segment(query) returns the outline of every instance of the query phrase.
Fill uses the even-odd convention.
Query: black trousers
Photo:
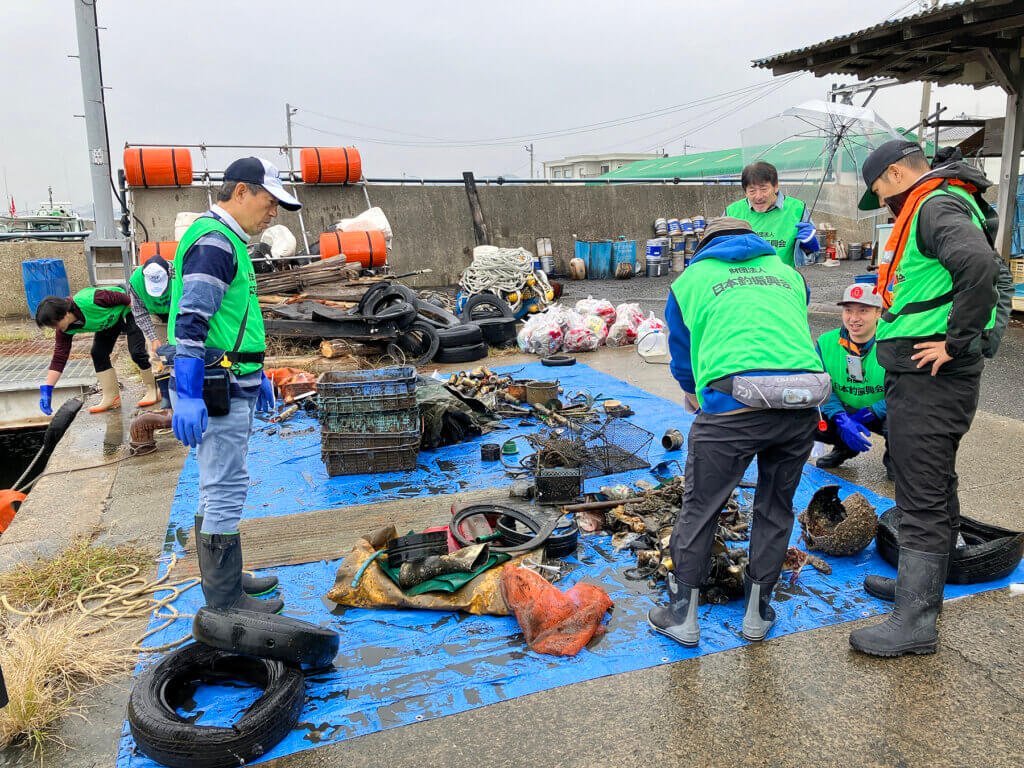
[[[810,409],[795,410],[757,410],[728,415],[699,414],[689,432],[685,473],[686,483],[683,505],[669,541],[675,576],[680,584],[690,588],[699,587],[708,574],[712,546],[720,512],[755,456],[758,461],[758,479],[754,500],[750,547],[750,575],[755,581],[770,582],[777,580],[788,547],[794,520],[793,497],[812,447],[817,424],[817,411]]]
[[[95,370],[99,373],[112,368],[111,355],[118,338],[123,332],[126,336],[129,353],[132,359],[140,369],[145,370],[150,368],[150,364],[144,336],[137,326],[133,315],[130,313],[112,326],[94,334],[93,342],[90,353]]]
[[[955,470],[956,456],[960,442],[972,424],[979,398],[980,372],[932,376],[928,373],[898,373],[886,372],[885,384],[889,431],[889,444],[895,479],[895,501],[903,513],[899,536],[901,546],[924,552],[944,553],[949,551],[953,524],[959,519],[958,476]]]

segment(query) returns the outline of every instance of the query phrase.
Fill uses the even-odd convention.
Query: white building
[[[561,179],[567,178],[574,179],[582,179],[600,176],[637,161],[659,158],[663,155],[648,153],[609,153],[605,154],[571,156],[558,160],[543,162],[544,178]]]

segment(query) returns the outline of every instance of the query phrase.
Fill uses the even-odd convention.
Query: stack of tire
[[[396,342],[408,363],[417,366],[433,361],[440,363],[462,363],[475,361],[488,356],[488,346],[504,347],[515,342],[516,322],[508,303],[494,294],[482,293],[470,297],[460,315],[453,314],[438,303],[421,299],[408,287],[397,283],[377,283],[369,288],[360,300],[358,307],[359,315],[380,316],[386,313],[388,317],[400,319],[399,327],[403,329]]]
[[[144,671],[133,686],[128,707],[128,722],[138,750],[159,764],[175,768],[218,768],[246,764],[265,755],[296,726],[305,702],[304,669],[319,669],[329,666],[339,650],[339,635],[331,630],[287,616],[240,610],[222,611],[203,607],[198,610],[192,627],[196,642],[177,648]],[[261,696],[230,726],[196,725],[177,713],[194,694],[197,683],[214,683],[223,681],[241,681],[264,690]]]

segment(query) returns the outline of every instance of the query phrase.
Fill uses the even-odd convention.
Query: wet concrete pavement
[[[878,618],[804,632],[709,656],[580,683],[303,752],[267,764],[280,768],[347,765],[430,766],[595,765],[750,766],[1019,766],[1024,764],[1024,685],[1024,599],[1002,590],[948,602],[942,618],[940,652],[934,656],[886,660],[862,658],[848,649],[848,631]],[[64,536],[64,526],[90,527],[109,541],[138,540],[157,550],[162,542],[173,492],[184,452],[165,436],[158,441],[163,452],[102,469],[49,478],[30,500],[36,512],[24,516],[22,539],[27,543],[33,518],[40,518],[37,537],[51,542]],[[960,454],[961,497],[964,514],[1020,529],[1024,526],[1024,455],[1024,423],[998,413],[980,412]],[[127,676],[94,693],[86,724],[73,718],[60,733],[75,751],[54,756],[49,764],[80,768],[112,766],[130,680]],[[590,366],[679,403],[682,395],[665,366],[643,364],[630,347],[580,356]],[[118,430],[98,417],[77,420],[70,444],[60,446],[52,469],[103,461],[103,437]],[[878,447],[841,468],[840,473],[882,494],[891,495]],[[417,501],[388,502],[384,513],[395,520],[413,514]],[[30,765],[32,756],[8,749],[0,765]],[[491,358],[489,365],[511,365],[536,359],[514,355]],[[10,542],[0,540],[0,568]]]

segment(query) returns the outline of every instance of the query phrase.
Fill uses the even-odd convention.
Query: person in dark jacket
[[[800,274],[782,261],[770,243],[752,232],[750,223],[733,217],[712,220],[689,266],[673,283],[666,309],[672,372],[683,390],[688,410],[699,413],[689,431],[684,502],[669,541],[673,566],[668,578],[669,604],[652,609],[647,616],[651,628],[688,647],[700,644],[697,610],[699,590],[708,574],[719,514],[754,458],[758,460],[758,479],[754,503],[749,565],[743,574],[745,601],[742,636],[749,641],[764,640],[774,623],[776,614],[769,603],[789,544],[793,523],[793,498],[812,447],[818,419],[816,407],[825,401],[832,388],[811,340],[807,319],[807,288]]]
[[[896,601],[894,610],[883,624],[851,632],[850,643],[856,650],[875,656],[932,653],[937,650],[937,624],[951,552],[957,548],[959,509],[955,463],[960,440],[969,429],[977,407],[984,356],[993,354],[1006,324],[997,308],[1002,263],[987,238],[986,215],[980,195],[990,184],[980,172],[958,161],[932,169],[916,143],[894,139],[870,153],[861,170],[868,189],[860,203],[861,210],[875,210],[882,201],[897,218],[885,250],[877,287],[886,305],[877,333],[877,359],[885,369],[885,391],[897,505],[901,511],[899,565],[896,581],[869,575],[864,584],[867,592]]]

